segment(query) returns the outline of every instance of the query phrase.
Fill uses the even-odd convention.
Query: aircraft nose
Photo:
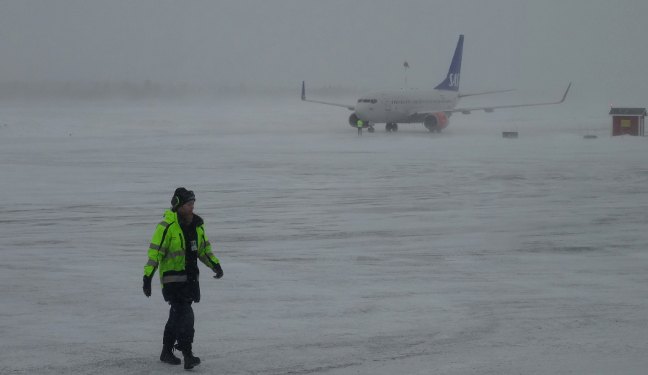
[[[372,121],[373,116],[374,108],[378,100],[372,99],[359,99],[356,105],[355,110],[358,117],[366,121]]]
[[[367,120],[369,116],[369,106],[365,103],[360,103],[356,108],[356,115],[360,118],[364,120]]]
[[[365,102],[360,102],[356,107],[356,112],[366,114],[370,111],[372,110],[373,104]]]

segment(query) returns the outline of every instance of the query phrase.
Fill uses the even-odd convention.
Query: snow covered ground
[[[419,125],[403,125],[397,134],[385,134],[382,129],[358,138],[346,122],[346,111],[280,98],[249,98],[195,103],[95,104],[91,103],[7,104],[0,105],[0,374],[171,374],[184,370],[158,362],[162,333],[168,312],[155,277],[153,295],[149,300],[141,292],[141,276],[151,235],[177,185],[196,191],[196,211],[202,216],[226,276],[217,281],[202,267],[202,301],[193,307],[196,315],[195,353],[204,360],[195,373],[250,374],[644,374],[648,365],[648,138],[608,137],[606,113],[590,121],[579,115],[548,121],[540,110],[454,116],[445,134],[430,134]],[[501,131],[519,130],[520,139],[502,139]],[[583,139],[583,133],[596,133],[599,139]]]

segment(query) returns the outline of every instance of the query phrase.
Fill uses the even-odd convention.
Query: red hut
[[[647,114],[646,108],[611,108],[609,113],[612,117],[612,136],[625,135],[644,136],[644,119]]]

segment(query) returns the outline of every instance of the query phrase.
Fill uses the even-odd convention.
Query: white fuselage
[[[452,111],[455,107],[458,100],[458,92],[439,90],[387,90],[367,94],[358,99],[355,108],[355,112],[358,117],[364,121],[375,123],[404,123],[421,122],[419,114],[424,113]]]

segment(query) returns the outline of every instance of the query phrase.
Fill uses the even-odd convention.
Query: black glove
[[[222,269],[220,263],[216,263],[214,266],[214,271],[216,274],[214,277],[214,278],[219,279],[223,277],[223,273],[224,274]]]
[[[152,277],[147,277],[149,276],[144,275],[143,280],[143,291],[146,297],[150,297],[151,295],[151,283]]]

